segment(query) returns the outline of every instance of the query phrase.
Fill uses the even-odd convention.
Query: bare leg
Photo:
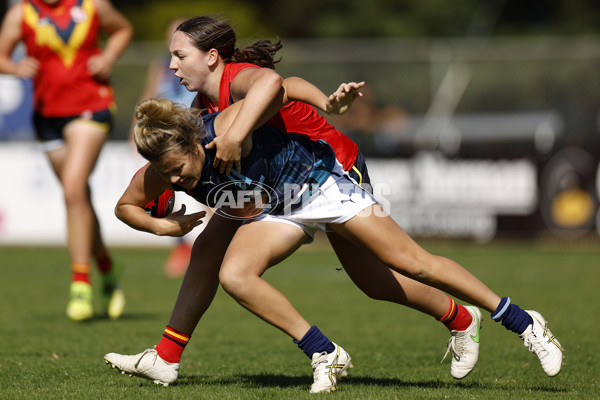
[[[281,223],[260,221],[244,225],[239,228],[230,244],[223,262],[219,276],[222,287],[241,305],[265,321],[276,327],[296,340],[300,340],[310,328],[310,324],[304,319],[283,294],[260,277],[271,266],[276,264],[286,258],[302,245],[306,239],[305,233],[298,227]]]
[[[230,242],[240,224],[232,219],[222,217],[217,213],[208,221],[207,225],[195,241],[191,259],[168,325],[183,333],[191,335],[202,317],[212,302],[219,284],[219,270]],[[402,304],[430,315],[437,319],[441,318],[448,310],[449,299],[443,292],[406,277],[386,267],[367,250],[360,248],[338,235],[331,233],[330,240],[339,258],[350,277],[357,286],[372,298]]]
[[[64,134],[66,145],[59,149],[47,153],[54,170],[62,185],[66,207],[67,217],[67,239],[71,262],[85,264],[89,264],[92,250],[103,246],[100,237],[99,225],[92,204],[88,181],[106,138],[106,133],[98,129],[92,124],[82,121],[74,121],[66,126]]]
[[[382,264],[373,254],[363,247],[350,242],[334,232],[328,232],[328,237],[330,242],[345,270],[357,287],[370,297],[377,300],[383,300],[407,306],[416,310],[427,314],[439,320],[448,311],[450,300],[446,294],[437,289],[404,276]]]
[[[207,225],[195,241],[191,259],[168,325],[183,333],[191,335],[202,317],[212,302],[219,284],[219,270],[230,242],[240,224],[232,219],[222,217],[217,213],[208,221]],[[449,300],[446,295],[435,289],[403,276],[384,266],[366,250],[357,250],[356,246],[336,234],[332,234],[331,242],[350,277],[360,288],[372,298],[406,305],[439,319],[447,312]]]
[[[107,254],[108,252],[102,237],[101,228],[100,224],[94,209],[92,208],[93,217],[92,248],[92,255]],[[91,192],[87,195],[91,198]]]
[[[402,274],[451,294],[460,299],[485,309],[492,313],[500,303],[500,297],[469,272],[457,263],[447,258],[430,254],[409,237],[378,205],[374,205],[343,224],[332,224],[332,229],[347,239],[357,244],[361,243],[371,250],[382,262]]]

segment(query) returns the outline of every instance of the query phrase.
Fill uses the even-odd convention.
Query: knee
[[[241,269],[235,267],[230,264],[223,264],[219,272],[219,281],[223,289],[229,294],[235,297],[239,297],[242,294],[247,283],[247,278]]]
[[[87,186],[73,183],[74,182],[65,181],[63,184],[63,191],[65,203],[68,207],[70,207],[88,203],[89,201],[89,191]]]

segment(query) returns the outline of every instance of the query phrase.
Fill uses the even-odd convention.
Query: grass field
[[[449,374],[449,359],[440,365],[449,333],[430,317],[396,305],[370,300],[357,290],[343,271],[336,271],[337,263],[333,255],[318,245],[300,251],[284,263],[265,274],[265,278],[283,291],[306,318],[351,354],[355,367],[334,394],[310,395],[308,391],[312,380],[310,362],[286,335],[251,315],[220,290],[213,304],[198,327],[182,359],[179,384],[166,387],[116,373],[104,364],[102,355],[111,351],[134,354],[157,343],[168,320],[181,281],[165,278],[161,267],[169,249],[117,249],[113,251],[126,267],[123,284],[129,302],[124,317],[116,322],[99,318],[87,323],[73,323],[64,316],[69,279],[68,260],[65,248],[0,248],[0,399],[303,399],[328,397],[342,399],[600,399],[600,332],[599,247],[558,244],[495,242],[484,246],[461,242],[424,243],[431,252],[448,256],[463,264],[501,295],[509,295],[516,304],[541,311],[566,350],[563,371],[556,378],[546,378],[535,356],[527,351],[518,337],[491,321],[485,311],[479,364],[468,378],[456,382]]]

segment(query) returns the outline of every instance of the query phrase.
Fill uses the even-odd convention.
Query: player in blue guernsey
[[[552,377],[561,371],[563,349],[551,332],[545,319],[536,311],[525,311],[505,297],[501,297],[461,266],[450,259],[430,254],[411,239],[393,220],[374,199],[344,174],[339,164],[330,161],[330,150],[318,141],[301,141],[274,130],[258,127],[242,144],[241,176],[226,176],[211,169],[211,156],[203,139],[226,132],[239,109],[241,101],[224,110],[202,126],[197,112],[176,106],[168,100],[150,99],[138,106],[135,140],[139,153],[150,162],[132,181],[116,206],[116,216],[134,228],[162,235],[181,236],[201,223],[205,212],[186,214],[184,208],[164,219],[151,218],[144,211],[142,206],[168,188],[186,190],[200,200],[217,205],[221,196],[245,201],[228,203],[216,212],[246,220],[236,232],[223,259],[219,275],[221,286],[242,306],[287,334],[301,345],[304,340],[308,342],[314,371],[314,382],[310,392],[328,392],[336,389],[337,380],[345,375],[352,366],[351,358],[343,348],[332,342],[302,317],[284,295],[262,278],[264,272],[284,259],[312,237],[316,230],[332,230],[358,245],[366,247],[381,261],[395,270],[429,286],[433,286],[490,312],[492,318],[520,336],[529,350],[536,353],[545,372]],[[179,364],[166,362],[152,348],[130,357],[109,352],[105,357],[106,362],[124,372],[144,377],[166,385],[177,380]],[[274,193],[283,193],[283,197],[273,201],[257,202],[249,197],[235,195],[244,190],[256,192],[267,198]],[[305,198],[301,191],[289,197],[284,189],[286,184],[311,190]],[[190,337],[166,330],[165,335],[171,340],[185,343]],[[297,207],[285,208],[287,200],[300,200]],[[479,328],[472,340],[479,342]],[[322,352],[311,349],[332,346]],[[260,209],[256,204],[273,206]],[[270,189],[262,190],[262,185],[268,185]]]
[[[214,124],[218,113],[202,116],[204,124],[203,137],[199,138],[204,150],[205,160],[201,176],[201,183],[190,191],[174,182],[173,186],[176,190],[185,191],[201,203],[214,208],[222,208],[222,206],[233,206],[231,212],[235,212],[236,207],[248,211],[248,205],[254,211],[280,214],[302,205],[300,201],[293,201],[304,187],[308,189],[306,193],[310,194],[324,183],[334,169],[337,162],[332,148],[323,140],[313,141],[304,135],[284,134],[272,126],[262,125],[253,133],[252,146],[242,163],[242,169],[239,173],[233,168],[229,174],[220,173],[218,168],[213,167],[216,149],[207,149],[206,146],[216,137]],[[251,215],[239,215],[240,219],[258,215],[253,211]],[[245,199],[241,205],[239,201],[230,204],[233,199]],[[310,198],[305,195],[298,198],[300,200]],[[255,199],[257,193],[261,197]],[[341,175],[344,171],[337,171]]]

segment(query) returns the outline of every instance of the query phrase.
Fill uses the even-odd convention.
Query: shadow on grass
[[[108,321],[112,322],[117,321],[130,321],[159,320],[164,317],[164,313],[154,312],[126,312],[122,316],[115,320],[111,320],[108,316],[104,316],[100,315],[94,318],[94,320],[99,321]]]
[[[309,376],[295,376],[260,374],[255,375],[238,375],[225,379],[213,379],[208,376],[180,376],[176,385],[186,386],[199,385],[236,385],[248,388],[266,388],[275,387],[280,388],[303,387],[310,387],[313,379]],[[499,390],[514,391],[516,388],[512,386],[494,383],[495,384],[487,384],[475,382],[466,383],[462,382],[444,381],[437,380],[425,381],[404,381],[400,379],[391,378],[347,377],[339,383],[345,387],[360,386],[438,389],[460,388],[464,389],[491,390]],[[535,387],[523,387],[520,389],[534,392],[549,393],[567,393],[566,388],[546,387],[539,386]]]
[[[72,321],[62,314],[60,314],[60,317],[56,316],[48,317],[44,318],[50,321],[54,321],[58,318],[64,318],[64,320],[70,323],[77,324],[84,324],[105,323],[103,322],[114,323],[120,321],[128,322],[131,321],[135,322],[140,321],[154,321],[159,320],[164,317],[164,314],[152,312],[126,312],[120,317],[115,320],[111,319],[106,315],[99,314],[95,315],[90,319],[82,321]],[[40,319],[44,319],[41,316]]]

